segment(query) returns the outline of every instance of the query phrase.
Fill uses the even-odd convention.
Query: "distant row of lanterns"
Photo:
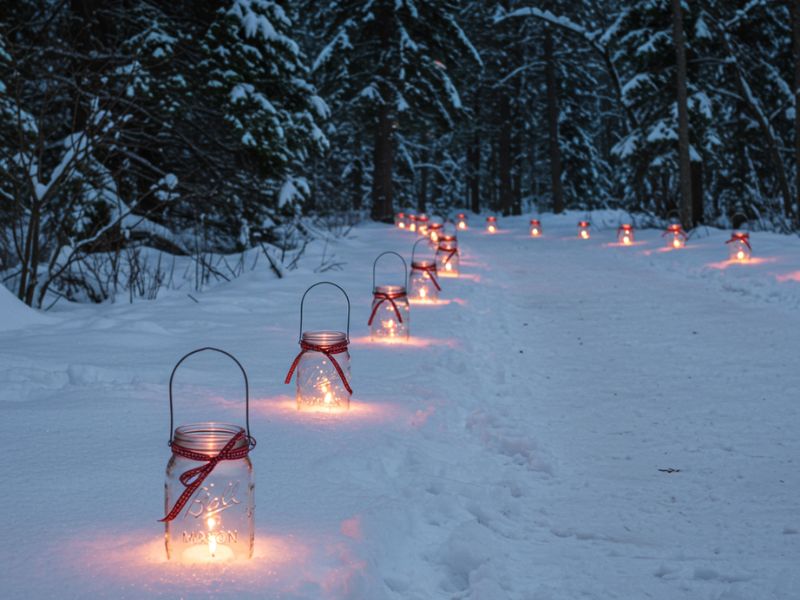
[[[394,222],[401,228],[408,228],[412,231],[416,231],[424,236],[429,235],[434,242],[447,239],[438,232],[443,229],[444,223],[429,222],[429,218],[425,215],[407,215],[399,212]],[[733,232],[731,238],[725,242],[730,245],[730,260],[738,262],[745,262],[751,259],[753,253],[748,232]],[[667,246],[672,249],[681,249],[686,246],[689,236],[679,223],[670,223],[662,234],[666,241]],[[617,230],[617,240],[620,245],[629,246],[634,244],[635,240],[634,226],[626,223],[619,226]],[[587,220],[580,220],[578,224],[578,238],[586,240],[591,239],[591,223]],[[540,219],[531,219],[529,223],[530,237],[541,237],[543,233],[542,225]],[[499,230],[496,216],[487,216],[486,221],[486,232],[490,234],[496,234]],[[468,226],[467,216],[463,213],[459,213],[456,218],[456,226],[458,230],[466,230]],[[440,271],[453,269],[453,265],[438,265]]]

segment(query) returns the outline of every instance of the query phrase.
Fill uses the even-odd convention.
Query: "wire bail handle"
[[[422,237],[415,242],[412,248],[412,257],[411,255],[412,268],[413,270],[415,259],[415,253],[417,245],[423,241],[428,242],[428,238]]]
[[[320,285],[330,285],[335,287],[340,290],[346,299],[347,307],[347,324],[346,335],[347,343],[349,344],[350,321],[351,313],[351,305],[349,297],[343,288],[337,284],[327,281],[321,281],[323,282],[318,282],[310,286],[304,293],[301,300],[300,311],[300,335],[299,340],[302,341],[303,329],[303,322],[304,302],[309,292],[314,288]]]
[[[407,264],[405,260],[399,253],[392,251],[385,251],[377,256],[373,263],[373,287],[372,285],[373,293],[376,288],[376,267],[378,262],[383,256],[388,255],[393,255],[398,257],[402,262],[404,269],[404,285],[406,290],[408,287],[408,269]]]
[[[169,381],[170,428],[169,445],[173,444],[174,430],[173,387],[173,381],[177,370],[182,363],[188,358],[193,355],[206,350],[220,353],[228,357],[235,362],[241,371],[243,376],[245,387],[245,401],[246,433],[250,448],[255,447],[255,440],[250,436],[249,419],[249,381],[245,370],[241,363],[234,356],[228,352],[214,347],[204,347],[193,350],[181,357],[172,370]]]

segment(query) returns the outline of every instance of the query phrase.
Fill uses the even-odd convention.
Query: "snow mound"
[[[0,284],[0,331],[19,329],[32,325],[49,323],[50,319],[31,308],[26,305],[18,299],[5,287]]]

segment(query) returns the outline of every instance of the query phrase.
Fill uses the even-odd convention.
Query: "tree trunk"
[[[360,160],[356,160],[354,168],[353,185],[353,198],[352,205],[354,210],[359,211],[362,207],[362,197],[363,189],[362,191],[363,179],[363,166]]]
[[[558,128],[559,111],[558,106],[557,82],[555,72],[555,61],[553,51],[552,33],[549,27],[545,27],[545,41],[544,46],[547,95],[547,113],[549,133],[549,146],[551,181],[553,211],[557,214],[564,211],[564,203],[561,179],[561,157]]]
[[[510,215],[513,198],[512,183],[511,132],[512,126],[510,104],[507,94],[501,89],[498,100],[498,111],[501,124],[498,145],[499,198],[500,208],[505,216]]]
[[[372,220],[387,222],[393,222],[392,179],[393,148],[391,111],[387,103],[379,107],[378,125],[375,134],[373,179],[372,194],[372,209],[371,214]]]
[[[692,209],[692,226],[695,227],[703,222],[704,218],[703,187],[703,163],[699,161],[693,161],[691,164],[691,187]]]
[[[794,116],[795,134],[795,157],[796,181],[795,198],[796,202],[793,212],[796,226],[800,226],[800,0],[789,0],[791,9],[793,40],[794,91],[795,99],[795,112]]]
[[[468,148],[468,162],[470,166],[468,183],[470,196],[470,209],[476,214],[480,212],[480,178],[481,152],[480,137],[478,131],[476,130],[472,141]]]
[[[691,228],[692,222],[692,211],[689,134],[687,97],[687,69],[681,0],[672,0],[673,35],[676,54],[676,84],[678,111],[679,165],[680,209],[679,207],[680,219],[685,229]]]
[[[386,82],[390,77],[389,65],[383,64],[379,69],[382,81],[379,85],[381,103],[378,107],[378,114],[374,145],[374,159],[371,218],[375,220],[389,223],[393,221],[392,175],[393,165],[393,121],[391,107],[393,103],[392,90]],[[376,26],[379,32],[380,42],[382,49],[388,49],[391,43],[393,23],[391,9],[388,5],[376,11]]]

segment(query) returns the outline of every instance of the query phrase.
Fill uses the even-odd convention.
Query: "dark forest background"
[[[800,224],[800,113],[796,110],[800,76],[800,8],[796,0],[691,0],[414,1],[136,0],[20,0],[0,2],[0,271],[4,284],[29,305],[44,306],[51,297],[100,301],[115,296],[120,278],[132,296],[152,296],[164,280],[163,256],[190,257],[204,277],[225,275],[211,257],[261,248],[276,274],[286,267],[287,253],[313,234],[314,222],[335,228],[365,217],[388,222],[396,210],[410,209],[446,216],[455,209],[512,213],[619,207],[652,220],[679,219],[687,229],[705,223],[797,232]]]

